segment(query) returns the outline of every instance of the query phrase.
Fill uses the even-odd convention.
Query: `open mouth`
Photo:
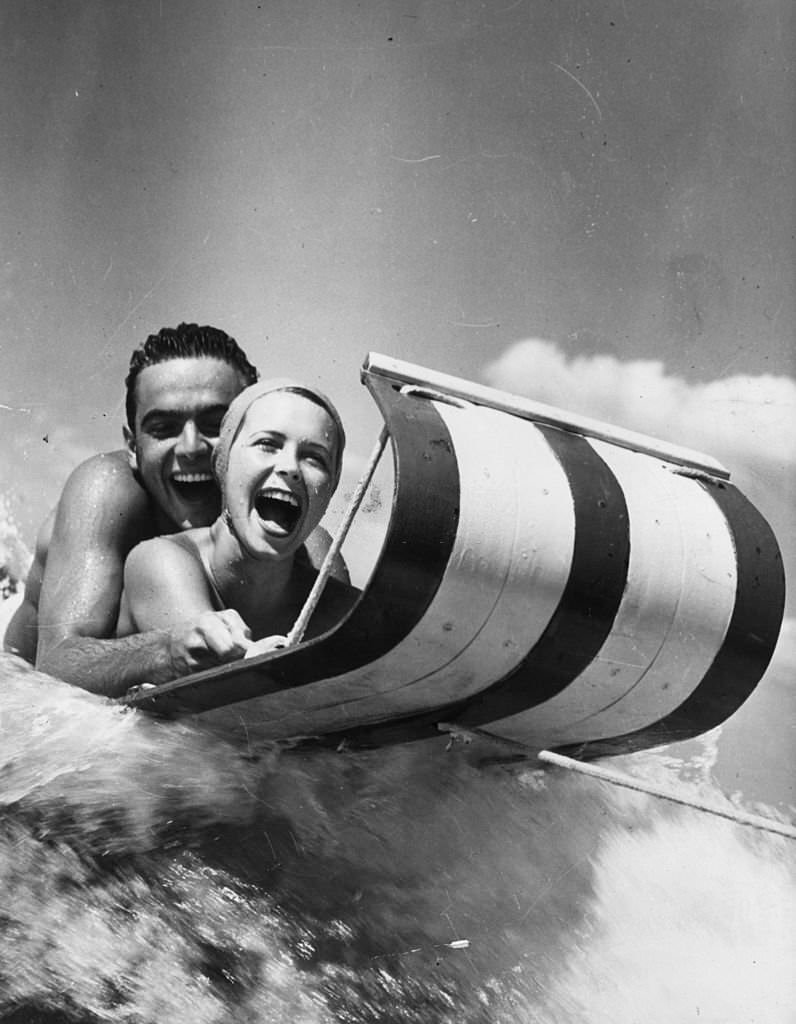
[[[189,504],[206,504],[218,498],[218,489],[212,474],[196,472],[192,473],[183,472],[174,474],[171,478],[171,483],[175,491],[183,501]]]
[[[290,492],[273,489],[265,489],[256,495],[254,503],[255,509],[265,529],[269,532],[285,536],[289,535],[296,527],[301,516],[301,508],[298,498]]]

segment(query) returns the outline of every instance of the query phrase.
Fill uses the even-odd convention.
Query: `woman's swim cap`
[[[324,393],[315,388],[288,378],[276,378],[268,380],[261,380],[244,389],[231,403],[221,422],[218,441],[213,454],[212,463],[213,472],[223,492],[224,480],[227,470],[231,448],[239,432],[245,416],[252,404],[269,393],[285,391],[302,395],[322,407],[328,414],[334,423],[337,437],[333,470],[333,484],[337,485],[340,475],[345,438],[345,433],[341,419],[334,405]]]

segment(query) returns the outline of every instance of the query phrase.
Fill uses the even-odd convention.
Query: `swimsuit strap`
[[[227,604],[219,591],[209,558],[209,553],[202,549],[199,545],[195,545],[200,560],[205,572],[211,591],[213,597],[217,606],[215,610],[220,611],[226,608]]]

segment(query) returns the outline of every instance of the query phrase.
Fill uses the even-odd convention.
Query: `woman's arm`
[[[204,569],[198,559],[178,542],[168,537],[160,537],[140,543],[130,554],[125,564],[122,608],[116,635],[149,630],[163,630],[169,632],[175,668],[173,678],[215,664],[240,659],[251,645],[249,628],[234,609],[215,610]]]

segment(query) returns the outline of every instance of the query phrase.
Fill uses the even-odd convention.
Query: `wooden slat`
[[[566,412],[561,409],[426,368],[371,351],[366,358],[362,371],[362,377],[381,377],[391,381],[396,385],[412,384],[478,405],[481,405],[587,437],[597,438],[619,446],[635,450],[719,479],[728,480],[731,474],[720,462],[705,454],[589,418]]]
[[[785,582],[781,554],[775,537],[766,521],[744,496],[733,486],[721,484],[708,489],[727,520],[736,550],[737,584],[733,614],[724,640],[712,664],[698,687],[677,709],[650,727],[573,748],[576,757],[587,758],[631,752],[660,744],[693,738],[719,725],[732,715],[753,692],[770,662],[778,638],[784,612]]]

